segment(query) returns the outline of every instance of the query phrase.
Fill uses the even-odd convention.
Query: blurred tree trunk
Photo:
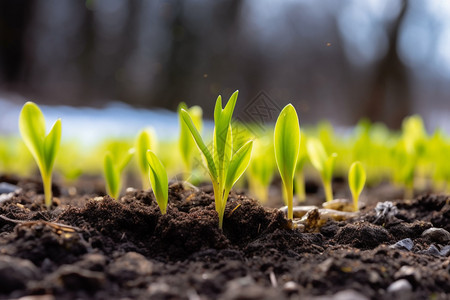
[[[34,10],[34,1],[18,0],[2,0],[0,3],[0,78],[9,83],[16,83],[23,79],[23,72],[26,33],[30,22],[32,13]]]
[[[401,9],[398,16],[391,26],[387,30],[389,42],[387,53],[377,66],[374,73],[374,79],[371,87],[369,87],[369,99],[363,109],[363,115],[374,121],[380,121],[392,128],[400,129],[403,118],[411,113],[411,106],[408,77],[407,69],[400,60],[397,49],[400,27],[404,19],[408,4],[408,0],[403,0]]]

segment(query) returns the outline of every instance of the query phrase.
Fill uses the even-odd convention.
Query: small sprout
[[[43,182],[46,207],[50,208],[52,204],[52,192],[51,188],[52,184],[52,171],[56,155],[59,149],[61,137],[61,122],[59,118],[53,125],[48,135],[46,135],[45,120],[41,111],[35,103],[31,102],[27,102],[23,107],[19,119],[19,129],[23,140],[36,162],[40,171]]]
[[[188,112],[181,108],[180,115],[187,126],[199,149],[205,158],[210,177],[213,185],[215,200],[215,208],[219,217],[219,228],[222,228],[225,208],[229,193],[232,187],[245,171],[249,164],[251,156],[253,141],[248,141],[233,154],[233,141],[231,123],[231,119],[237,99],[238,91],[236,91],[230,98],[225,108],[222,108],[222,101],[220,95],[217,99],[214,112],[215,125],[213,137],[213,148],[212,154],[201,137]]]
[[[260,202],[265,203],[268,199],[268,190],[273,176],[275,165],[275,161],[273,145],[267,136],[254,140],[252,159],[247,170],[247,175],[250,192],[257,197]]]
[[[141,173],[141,177],[142,187],[145,190],[151,188],[149,183],[148,178],[149,167],[147,157],[147,152],[150,148],[155,150],[156,139],[156,135],[151,127],[150,129],[145,129],[141,131],[138,135],[136,143],[136,152],[138,164]]]
[[[129,149],[125,152],[119,151],[119,147],[112,147],[112,150],[107,152],[104,159],[104,172],[106,184],[106,189],[108,194],[114,199],[118,199],[121,189],[121,175],[126,167],[130,161],[135,151],[134,148]]]
[[[361,163],[362,162],[357,161],[352,164],[349,170],[348,179],[348,181],[352,196],[353,200],[353,205],[354,211],[358,211],[358,205],[359,197],[364,187],[366,180],[366,173],[364,168]]]
[[[162,214],[166,214],[167,207],[168,201],[168,178],[166,170],[164,166],[155,154],[151,150],[147,150],[146,157],[148,162],[149,168],[149,175],[152,188],[157,202]]]
[[[197,152],[195,141],[190,133],[189,128],[183,120],[181,113],[181,109],[183,109],[189,113],[195,126],[200,133],[202,130],[202,115],[203,113],[201,107],[197,106],[193,106],[190,108],[187,107],[185,103],[181,103],[178,107],[178,111],[180,126],[179,147],[181,155],[185,169],[185,176],[184,180],[187,180],[190,175],[192,171],[192,167],[193,157],[196,150]]]
[[[328,202],[333,200],[332,185],[332,175],[337,154],[334,153],[328,156],[322,144],[319,139],[313,138],[309,138],[307,144],[307,151],[310,158],[311,162],[315,168],[319,171],[324,188],[325,192],[326,200]]]
[[[295,168],[296,168],[300,145],[300,129],[298,117],[295,108],[289,103],[281,112],[278,118],[275,126],[274,139],[275,155],[276,161],[281,177],[285,190],[286,201],[288,208],[288,219],[293,220],[293,184]]]

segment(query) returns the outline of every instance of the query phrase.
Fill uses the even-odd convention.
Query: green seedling
[[[273,145],[268,137],[264,136],[254,141],[252,158],[247,171],[247,176],[249,184],[249,190],[262,204],[268,201],[268,190],[273,176],[275,165],[275,161]]]
[[[307,151],[311,162],[315,168],[319,171],[324,188],[325,192],[326,200],[328,202],[333,200],[332,183],[332,177],[335,161],[338,154],[334,153],[328,156],[322,144],[318,139],[314,138],[309,138],[307,144]]]
[[[181,103],[178,107],[178,111],[180,126],[179,147],[185,170],[184,172],[185,176],[184,180],[187,180],[190,175],[192,171],[193,163],[193,159],[194,155],[197,151],[195,141],[192,136],[190,132],[189,128],[184,121],[181,114],[181,109],[183,109],[189,113],[196,128],[201,132],[203,124],[202,119],[202,115],[203,113],[201,107],[197,106],[193,106],[190,108],[187,107],[185,103]]]
[[[149,149],[146,154],[146,158],[148,162],[149,168],[149,175],[152,188],[157,202],[162,214],[166,214],[167,207],[168,201],[168,178],[166,170],[164,166],[155,154]]]
[[[148,179],[149,170],[149,166],[147,158],[147,151],[150,149],[155,149],[156,140],[156,136],[152,128],[148,128],[150,129],[145,129],[139,132],[136,142],[136,156],[139,168],[141,175],[142,189],[146,190],[150,188],[150,185]]]
[[[117,147],[112,146],[110,151],[107,152],[104,159],[104,173],[106,184],[106,190],[109,195],[114,199],[118,199],[121,190],[122,182],[121,177],[124,170],[130,161],[135,151],[134,147],[124,152],[118,144]]]
[[[232,187],[242,175],[248,166],[251,156],[253,141],[248,141],[233,154],[233,141],[231,125],[231,120],[238,94],[237,90],[230,98],[224,109],[222,105],[221,95],[217,99],[214,112],[215,129],[214,127],[212,152],[207,147],[194,124],[188,112],[181,108],[180,113],[183,120],[189,129],[199,149],[204,156],[209,174],[213,185],[215,200],[215,208],[219,217],[219,228],[223,227],[223,219],[225,208],[229,193]]]
[[[53,125],[47,136],[46,133],[45,119],[39,107],[34,102],[27,102],[23,107],[19,119],[19,128],[22,139],[34,158],[40,171],[43,182],[45,198],[45,204],[49,209],[52,204],[52,172],[55,159],[60,146],[61,134],[61,122],[59,118]]]
[[[289,103],[280,113],[275,126],[274,137],[275,158],[280,173],[284,188],[287,206],[288,206],[288,219],[293,221],[293,187],[294,173],[296,168],[300,145],[300,129],[298,117],[295,108]]]
[[[421,117],[417,115],[413,115],[404,119],[402,126],[402,143],[403,143],[405,152],[401,154],[405,156],[405,160],[407,163],[402,166],[402,180],[405,186],[405,199],[412,199],[414,192],[414,178],[415,180],[417,166],[419,162],[423,157],[426,152],[427,140],[427,134]]]
[[[351,191],[353,201],[353,205],[354,211],[358,211],[358,205],[359,197],[364,187],[366,180],[366,173],[364,168],[361,163],[362,162],[357,161],[352,164],[349,170],[348,179],[349,187]]]

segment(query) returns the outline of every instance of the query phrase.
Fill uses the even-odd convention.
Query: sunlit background
[[[26,100],[32,100],[43,106],[44,113],[52,121],[59,115],[66,119],[65,132],[75,132],[86,126],[113,132],[133,132],[149,123],[160,131],[177,132],[176,116],[160,109],[175,110],[180,101],[202,105],[206,118],[211,118],[214,100],[220,93],[227,99],[235,89],[240,91],[236,116],[244,120],[252,119],[256,105],[271,104],[274,111],[290,102],[296,106],[302,124],[313,124],[325,118],[337,126],[352,126],[362,117],[383,122],[392,128],[399,128],[404,117],[416,113],[423,115],[428,131],[440,127],[450,133],[450,0],[345,0],[260,0],[256,1],[230,0],[203,1],[95,0],[81,1],[59,0],[1,0],[0,5],[0,133],[17,132],[17,119],[20,108]],[[61,106],[92,107],[87,111]]]

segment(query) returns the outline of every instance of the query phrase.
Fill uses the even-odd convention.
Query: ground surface
[[[129,191],[119,202],[107,197],[80,196],[55,187],[56,203],[50,212],[41,205],[42,199],[40,182],[2,176],[0,180],[22,187],[21,193],[0,200],[0,298],[18,298],[30,295],[51,295],[45,298],[148,299],[365,299],[448,299],[450,294],[450,197],[439,195],[424,195],[412,200],[393,200],[394,207],[387,207],[384,212],[376,213],[375,203],[365,205],[357,217],[344,221],[329,221],[322,227],[306,233],[290,229],[281,211],[260,206],[257,202],[242,194],[231,193],[225,214],[223,232],[217,228],[218,218],[215,212],[212,191],[207,187],[197,190],[186,190],[179,184],[170,186],[168,214],[162,216],[151,192]],[[431,228],[444,228],[438,230],[424,231]]]

